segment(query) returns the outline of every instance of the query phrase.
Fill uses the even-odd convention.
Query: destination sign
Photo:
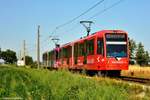
[[[109,41],[126,41],[126,35],[124,34],[115,34],[110,33],[106,34],[106,40]]]
[[[125,34],[108,34],[107,33],[106,38],[125,38]]]

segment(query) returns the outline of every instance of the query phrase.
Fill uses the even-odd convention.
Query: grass
[[[145,66],[141,66],[141,67],[137,65],[130,65],[129,68],[129,70],[124,71],[123,70],[121,74],[124,76],[130,76],[137,77],[146,78],[150,78],[150,67]]]
[[[136,85],[130,85],[126,83],[119,81],[114,80],[107,78],[97,78],[99,77],[89,78],[77,74],[73,74],[68,71],[64,70],[55,71],[51,71],[40,69],[42,70],[32,69],[20,68],[12,67],[0,66],[0,99],[6,98],[21,98],[29,100],[131,100],[136,99],[141,100],[139,99],[149,100],[150,98],[150,92],[148,89],[144,89],[140,86],[135,84]]]

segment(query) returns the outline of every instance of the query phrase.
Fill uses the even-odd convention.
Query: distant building
[[[0,59],[0,64],[4,64],[6,62],[2,59]]]
[[[18,60],[17,62],[17,66],[24,66],[25,64],[23,60]]]

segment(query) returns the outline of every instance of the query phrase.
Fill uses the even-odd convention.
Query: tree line
[[[0,59],[3,59],[4,60],[6,64],[16,64],[17,60],[18,60],[16,54],[16,52],[12,50],[8,49],[6,51],[2,51],[0,47]],[[30,65],[33,64],[33,60],[32,57],[28,56],[25,56],[26,62],[25,60],[26,65]],[[20,59],[23,60],[23,58]]]
[[[0,59],[3,59],[4,60],[6,64],[12,64],[16,63],[17,59],[16,54],[16,52],[9,49],[5,50],[7,51],[2,51],[0,47]]]
[[[149,52],[145,50],[144,51],[144,46],[141,42],[137,43],[136,42],[135,40],[131,39],[129,39],[129,50],[130,64],[135,64],[136,63],[140,65],[141,66],[147,65],[145,66],[149,65],[150,59]]]

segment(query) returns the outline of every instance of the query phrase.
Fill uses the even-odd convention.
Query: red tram
[[[58,69],[59,68],[65,68],[75,70],[85,70],[93,72],[97,72],[101,74],[105,73],[106,74],[120,75],[120,71],[123,70],[128,70],[129,57],[128,42],[128,36],[126,32],[121,30],[103,30],[94,33],[86,37],[80,39],[76,41],[65,44],[59,47],[59,44],[54,50],[44,53],[43,56],[43,64],[46,66]]]

